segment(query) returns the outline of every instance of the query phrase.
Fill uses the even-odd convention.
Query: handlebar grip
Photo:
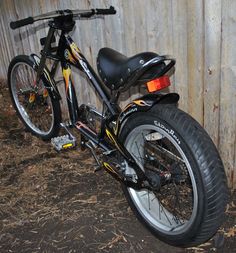
[[[91,9],[91,11],[80,14],[80,17],[83,18],[89,18],[94,15],[95,15],[95,10],[93,9]]]
[[[15,29],[26,25],[34,23],[34,19],[33,17],[30,17],[16,21],[12,22],[10,22],[10,25],[11,29]]]
[[[95,14],[100,15],[112,15],[116,14],[116,11],[114,7],[112,6],[111,5],[109,9],[95,9]]]

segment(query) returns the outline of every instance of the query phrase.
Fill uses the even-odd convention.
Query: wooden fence
[[[181,95],[180,108],[188,112],[200,122],[206,129],[219,149],[224,162],[230,186],[236,187],[236,45],[236,0],[128,0],[78,0],[0,0],[0,58],[0,77],[5,77],[10,59],[17,54],[28,54],[32,52],[39,52],[40,48],[39,39],[46,35],[47,25],[42,22],[13,31],[9,29],[9,22],[16,19],[35,15],[57,9],[69,8],[73,9],[102,8],[114,5],[117,10],[117,15],[104,18],[77,21],[77,28],[73,33],[73,37],[94,67],[96,67],[96,56],[99,49],[104,46],[113,48],[129,56],[142,51],[153,51],[163,54],[173,55],[177,60],[176,71],[173,77],[173,83],[171,91],[176,91]],[[76,84],[79,100],[84,102],[89,101],[98,105],[99,102],[93,92],[92,88],[88,86],[85,80],[75,73],[74,78]],[[133,99],[135,90],[133,90],[124,96],[125,101],[130,93]]]

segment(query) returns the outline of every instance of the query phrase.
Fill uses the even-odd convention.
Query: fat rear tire
[[[187,247],[199,245],[210,239],[216,232],[224,220],[224,214],[226,205],[228,198],[228,192],[226,176],[221,159],[215,146],[205,130],[190,116],[172,105],[158,105],[150,111],[145,113],[136,113],[129,117],[122,128],[120,135],[120,139],[126,146],[129,151],[132,151],[132,138],[138,139],[138,133],[146,128],[154,129],[162,131],[163,136],[170,137],[175,146],[182,152],[190,165],[189,169],[192,174],[192,185],[195,184],[197,197],[196,200],[197,204],[193,218],[185,228],[176,232],[172,232],[164,229],[156,223],[151,220],[154,216],[148,215],[148,208],[142,207],[141,202],[136,191],[123,185],[123,190],[130,206],[137,217],[155,236],[167,243],[176,246]],[[134,146],[133,150],[137,150]]]

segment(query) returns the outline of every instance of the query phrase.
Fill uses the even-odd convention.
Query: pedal
[[[52,138],[51,141],[52,146],[58,151],[64,150],[70,148],[72,148],[76,146],[76,138],[72,136],[66,135],[62,135],[64,136],[60,136]]]

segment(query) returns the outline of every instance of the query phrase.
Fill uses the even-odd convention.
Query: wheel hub
[[[148,182],[152,189],[156,191],[159,191],[161,187],[161,181],[160,176],[156,173],[152,171],[148,170],[145,174],[148,180]]]

